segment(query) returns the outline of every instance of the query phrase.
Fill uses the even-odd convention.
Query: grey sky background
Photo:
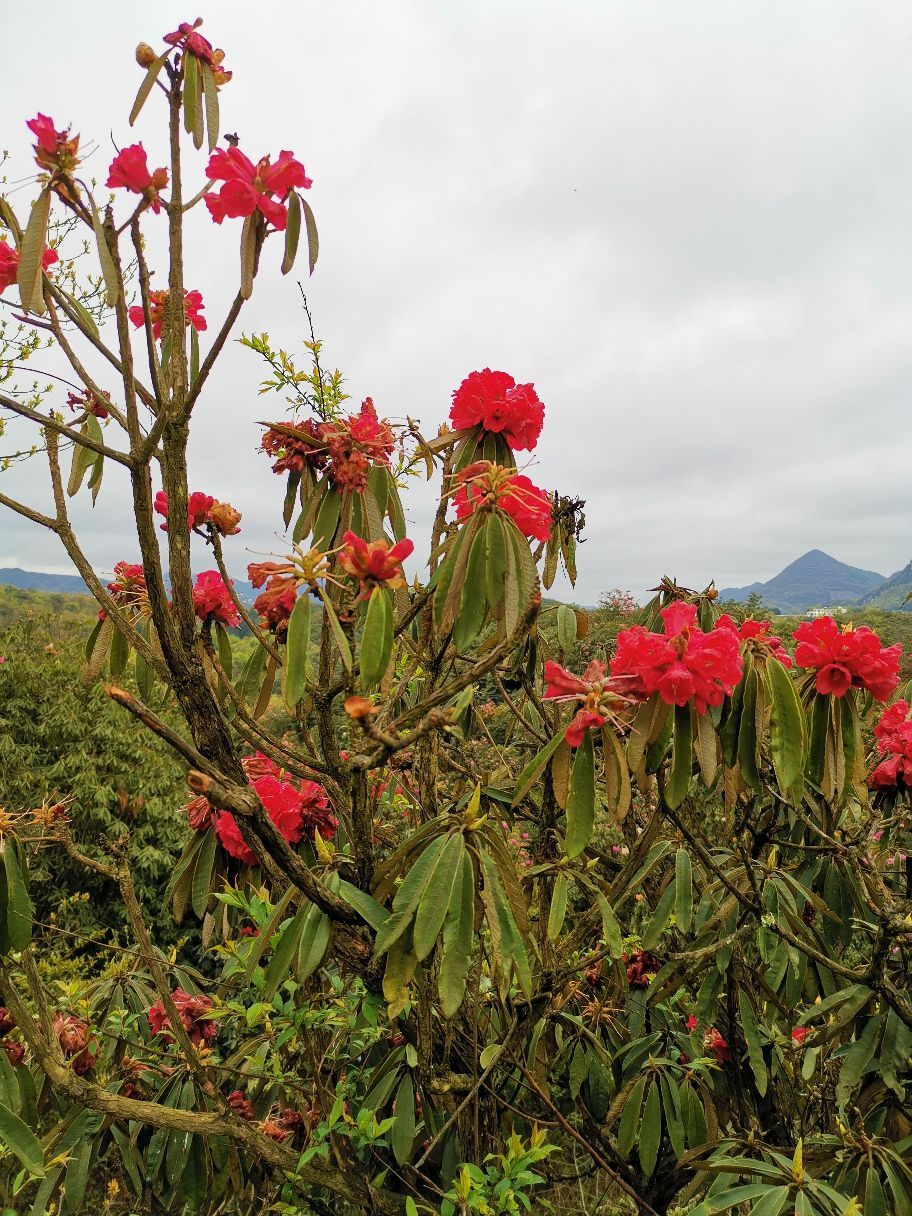
[[[223,126],[252,158],[290,147],[315,181],[309,196],[320,228],[321,259],[308,291],[327,364],[344,369],[354,403],[371,394],[382,415],[419,417],[430,435],[448,412],[451,391],[468,371],[489,365],[534,383],[547,408],[544,433],[528,473],[537,484],[586,497],[588,524],[576,599],[593,603],[607,587],[625,586],[639,596],[665,572],[689,583],[741,584],[770,576],[809,547],[819,547],[848,562],[888,574],[912,558],[908,430],[912,369],[909,241],[912,7],[889,0],[722,0],[506,2],[246,3],[200,3],[205,35],[225,50],[235,79],[222,91]],[[32,171],[25,121],[40,109],[99,145],[89,170],[103,180],[114,148],[141,139],[161,164],[162,106],[150,102],[132,134],[125,120],[140,78],[132,53],[138,40],[152,42],[198,11],[170,3],[44,3],[16,10],[17,54],[5,57],[0,103],[12,178]],[[256,397],[262,370],[253,354],[232,345],[199,405],[190,485],[232,502],[245,514],[231,569],[242,576],[251,550],[278,551],[282,485],[256,450],[259,418],[282,415],[282,403]],[[193,224],[188,284],[203,290],[212,334],[237,285],[240,220],[215,228],[201,208]],[[296,350],[304,334],[297,286],[277,273],[281,250],[271,241],[241,326]],[[81,497],[74,515],[96,568],[135,556],[122,481],[111,469],[94,512]],[[67,561],[52,536],[0,510],[0,564],[64,571]],[[0,489],[42,506],[43,469],[36,462],[0,475]],[[419,540],[427,517],[427,495],[412,510]],[[28,187],[11,196],[21,216],[33,192]]]

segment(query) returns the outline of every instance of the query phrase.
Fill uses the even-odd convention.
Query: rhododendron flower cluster
[[[320,472],[329,460],[328,451],[321,436],[321,423],[316,419],[310,418],[297,423],[283,424],[288,429],[281,431],[270,428],[262,435],[261,446],[263,451],[274,458],[273,471],[277,474],[294,471],[300,473],[306,465]]]
[[[212,69],[217,87],[227,82],[232,78],[232,72],[223,69],[224,52],[220,49],[214,49],[209,41],[197,31],[202,22],[201,17],[192,23],[182,22],[177,30],[164,36],[164,40],[167,44],[178,48],[192,55]]]
[[[19,252],[4,241],[0,241],[0,294],[17,283],[19,261]],[[42,254],[42,266],[45,272],[60,260],[56,250],[47,247]]]
[[[203,571],[196,578],[193,589],[193,600],[194,610],[199,619],[216,621],[228,627],[239,627],[240,617],[221,574],[217,570]]]
[[[406,585],[401,563],[413,553],[414,545],[410,539],[405,538],[392,545],[383,540],[368,542],[349,530],[342,537],[342,547],[338,553],[338,561],[343,570],[352,577],[359,579],[362,598],[368,599],[376,586],[384,586],[393,589]]]
[[[543,429],[544,407],[531,384],[518,385],[508,373],[486,369],[470,373],[454,392],[449,418],[456,429],[468,429],[479,425],[488,432],[501,434],[513,450],[533,450]]]
[[[636,951],[627,959],[626,975],[629,986],[633,988],[647,988],[654,977],[660,969],[661,964],[655,956],[646,951]]]
[[[207,328],[207,320],[201,313],[205,307],[201,293],[197,290],[184,290],[184,327],[191,325],[196,332],[204,332]],[[161,339],[169,303],[169,294],[168,289],[149,291],[149,308],[153,337],[157,340]],[[146,322],[142,305],[134,305],[129,308],[128,315],[131,322],[137,328],[142,328]]]
[[[459,483],[453,499],[457,517],[460,521],[469,518],[478,510],[498,510],[508,515],[525,536],[546,543],[551,533],[552,507],[550,496],[537,487],[525,476],[485,461],[477,461],[465,467],[458,476]]]
[[[705,713],[708,707],[720,705],[726,695],[731,695],[742,675],[742,661],[738,638],[732,630],[724,628],[705,633],[696,625],[697,608],[692,604],[676,602],[661,610],[665,633],[653,633],[638,625],[618,633],[616,650],[611,662],[611,674],[620,680],[628,696],[644,700],[657,692],[665,703],[683,706],[692,700],[699,715]]]
[[[280,778],[278,768],[264,771],[263,758],[259,758],[261,776],[251,778],[251,784],[272,821],[288,844],[297,844],[306,839],[312,841],[317,830],[324,839],[330,838],[338,828],[338,821],[329,808],[329,801],[325,790],[316,782],[304,780],[298,786]],[[235,819],[229,812],[220,812],[216,824],[216,834],[225,851],[246,865],[256,865],[256,856],[245,842]]]
[[[109,415],[110,395],[106,392],[100,397],[87,388],[80,393],[68,393],[67,404],[71,410],[93,415],[100,420],[106,419]]]
[[[818,693],[843,697],[852,686],[868,690],[877,701],[887,701],[899,683],[901,648],[899,643],[885,648],[876,634],[866,626],[841,628],[831,617],[821,617],[811,621],[802,622],[792,635],[798,643],[795,652],[795,662],[798,667],[816,671],[815,687]]]
[[[224,182],[219,191],[206,194],[204,200],[213,220],[220,225],[225,218],[249,217],[258,210],[275,229],[284,230],[287,225],[287,209],[283,201],[291,190],[297,188],[308,189],[312,184],[303,166],[290,151],[281,151],[274,165],[268,156],[262,158],[255,164],[235,146],[214,151],[207,165],[206,174],[210,180]]]
[[[217,1024],[209,1015],[213,1005],[212,998],[202,994],[192,995],[179,987],[172,992],[172,998],[181,1022],[191,1042],[196,1046],[204,1045],[215,1038],[217,1034]],[[165,1010],[163,1000],[159,1000],[149,1008],[147,1015],[152,1034],[173,1038],[171,1023]]]
[[[874,728],[877,750],[887,758],[879,762],[870,774],[868,784],[871,789],[906,790],[912,788],[912,721],[909,717],[909,706],[906,700],[899,700],[884,711]]]
[[[783,647],[781,637],[771,634],[772,624],[768,621],[759,621],[749,618],[739,625],[727,614],[722,614],[715,623],[715,629],[728,629],[735,633],[741,643],[751,643],[762,645],[786,668],[792,668],[792,659]]]
[[[97,1051],[97,1042],[91,1034],[87,1024],[74,1016],[58,1013],[54,1019],[53,1032],[57,1039],[64,1057],[69,1060],[73,1071],[79,1075],[86,1075],[94,1068]]]
[[[168,170],[162,167],[149,171],[146,152],[142,145],[138,143],[126,147],[119,151],[109,167],[109,175],[106,185],[110,188],[122,188],[144,197],[150,205],[153,212],[157,215],[161,209],[159,191],[168,185]]]
[[[130,563],[122,561],[114,565],[114,580],[106,585],[113,599],[121,606],[126,607],[143,607],[147,601],[147,590],[143,566],[139,563]]]
[[[262,562],[248,564],[248,577],[255,589],[266,587],[254,601],[253,608],[259,613],[261,626],[279,634],[286,628],[295,604],[297,593],[297,580],[291,563]]]
[[[365,488],[371,465],[388,466],[395,442],[393,431],[389,423],[379,419],[372,400],[369,396],[364,400],[358,413],[323,424],[320,428],[320,437],[327,447],[332,481],[342,490],[359,491]]]
[[[188,530],[199,528],[209,523],[224,537],[238,534],[240,530],[238,525],[242,517],[240,513],[229,504],[217,501],[213,497],[202,492],[193,492],[188,497]],[[160,525],[162,531],[168,531],[168,497],[165,491],[158,491],[154,500],[154,510],[165,518],[166,522]]]
[[[215,825],[218,813],[206,797],[201,795],[188,802],[184,807],[191,830],[198,832],[204,832]]]
[[[621,690],[621,683],[608,675],[605,664],[597,660],[591,661],[581,676],[575,675],[554,661],[547,660],[544,671],[545,685],[544,699],[556,701],[576,701],[581,703],[581,707],[565,730],[565,738],[571,748],[578,747],[589,729],[599,728],[608,720],[613,718],[629,699]]]
[[[711,1027],[704,1036],[703,1041],[704,1050],[709,1054],[713,1055],[719,1064],[730,1061],[731,1055],[729,1046],[717,1028]]]
[[[238,1089],[231,1092],[227,1097],[227,1102],[236,1115],[247,1122],[253,1119],[253,1109],[251,1101],[246,1098],[241,1090]]]
[[[28,121],[26,125],[36,137],[34,148],[36,162],[40,167],[53,173],[69,174],[79,163],[78,156],[79,136],[70,136],[70,127],[62,131],[56,129],[52,119],[40,113],[33,119]]]

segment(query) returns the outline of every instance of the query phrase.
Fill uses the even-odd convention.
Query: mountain
[[[24,570],[17,568],[0,568],[0,583],[19,588],[71,594],[89,594],[88,589],[82,578],[77,575],[64,575]],[[248,580],[234,579],[234,585],[240,599],[245,605],[251,603],[259,593]],[[104,583],[110,576],[100,575]]]
[[[912,591],[912,560],[907,566],[891,575],[880,584],[869,591],[859,599],[858,603],[863,606],[880,608],[886,610],[912,611],[912,603],[906,603],[906,598]]]
[[[813,549],[796,560],[767,582],[756,582],[746,587],[720,589],[720,599],[744,601],[753,593],[759,595],[764,603],[785,613],[802,613],[812,606],[835,606],[855,601],[885,584],[884,576],[875,572],[859,569],[838,561],[820,550]]]

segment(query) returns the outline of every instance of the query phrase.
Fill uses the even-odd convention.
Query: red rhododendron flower
[[[246,1121],[252,1120],[253,1116],[253,1109],[252,1104],[249,1099],[245,1098],[241,1090],[238,1089],[231,1092],[227,1097],[227,1102],[235,1114]]]
[[[414,545],[410,539],[405,538],[390,546],[383,539],[369,543],[349,530],[342,537],[343,546],[338,553],[339,564],[346,573],[360,580],[362,598],[368,599],[374,587],[382,585],[392,589],[406,585],[401,563],[413,553]]]
[[[230,627],[239,627],[240,617],[219,571],[211,570],[200,573],[196,578],[193,589],[193,601],[195,614],[202,620],[213,620]]]
[[[84,389],[80,394],[68,392],[67,405],[71,410],[93,415],[100,420],[106,419],[109,415],[110,395],[103,392],[101,399],[89,389]]]
[[[282,151],[273,165],[269,157],[262,158],[255,164],[235,146],[225,149],[217,149],[212,155],[205,171],[209,180],[224,182],[219,192],[210,192],[205,197],[205,202],[213,220],[220,225],[225,218],[249,217],[257,210],[278,230],[284,230],[287,224],[287,207],[281,202],[293,188],[309,189],[313,182],[307,176],[303,165],[295,159],[290,151]]]
[[[605,665],[596,659],[591,662],[581,676],[576,676],[551,659],[545,663],[544,677],[546,686],[544,699],[559,701],[578,701],[582,706],[565,730],[565,738],[571,749],[579,746],[588,730],[599,728],[609,719],[613,719],[628,699],[620,689],[619,682],[608,676]]]
[[[22,1063],[25,1053],[25,1049],[23,1044],[10,1040],[3,1040],[0,1044],[5,1051],[10,1064],[15,1067]]]
[[[17,282],[19,259],[19,252],[4,241],[0,241],[0,294]],[[56,250],[52,248],[45,248],[42,257],[42,265],[45,272],[53,265],[59,262],[59,256]]]
[[[242,516],[229,504],[219,502],[209,495],[199,492],[193,492],[188,497],[188,531],[211,523],[222,536],[237,535],[240,531],[238,524]],[[158,491],[154,500],[154,510],[165,518],[166,522],[160,525],[162,531],[168,531],[168,498],[166,492]]]
[[[52,172],[70,173],[78,164],[79,135],[70,137],[70,127],[63,131],[58,131],[49,117],[40,113],[33,119],[28,121],[26,125],[36,137],[34,148],[36,162],[42,168]]]
[[[213,1006],[212,999],[205,995],[193,995],[178,987],[171,995],[182,1024],[194,1046],[201,1046],[215,1038],[217,1034],[217,1023],[208,1016]],[[147,1015],[151,1030],[154,1035],[160,1034],[168,1038],[172,1037],[170,1021],[162,1000],[160,1000],[149,1008]]]
[[[626,972],[628,984],[633,988],[646,988],[660,969],[661,964],[655,956],[645,951],[637,951],[629,956]]]
[[[251,782],[270,819],[288,844],[296,844],[305,839],[313,841],[317,829],[324,839],[331,838],[338,826],[338,821],[329,809],[328,797],[322,786],[313,781],[303,781],[299,786],[280,780],[270,771]],[[236,821],[230,813],[222,811],[216,824],[216,834],[225,851],[246,865],[255,865],[256,856],[243,839]]]
[[[220,844],[227,854],[235,858],[245,865],[252,866],[256,864],[256,856],[244,840],[234,816],[228,812],[222,811],[218,816],[215,827],[216,834]]]
[[[10,1012],[5,1006],[0,1006],[0,1037],[6,1037],[17,1025],[15,1019]]]
[[[281,778],[285,771],[273,760],[259,751],[251,755],[242,758],[241,763],[249,782],[266,775],[271,775]]]
[[[551,531],[552,504],[548,494],[534,485],[525,475],[518,474],[481,460],[468,466],[459,474],[460,484],[453,498],[457,519],[464,520],[479,510],[498,510],[508,515],[525,536],[546,543]]]
[[[220,49],[213,49],[212,44],[203,36],[196,31],[203,21],[199,17],[193,24],[182,22],[176,31],[164,36],[164,41],[168,44],[179,48],[191,54],[212,68],[217,87],[232,79],[232,72],[223,70],[222,65],[225,53]]]
[[[792,635],[798,643],[795,653],[796,666],[816,671],[815,687],[818,693],[843,697],[853,685],[870,691],[875,700],[886,701],[893,694],[899,681],[900,643],[885,648],[876,634],[866,626],[841,628],[831,617],[822,617],[801,623]]]
[[[319,436],[326,446],[331,467],[330,474],[335,484],[342,490],[359,491],[365,488],[371,465],[388,465],[396,439],[388,421],[379,419],[372,399],[367,397],[358,413],[320,425]]]
[[[724,628],[705,633],[696,626],[697,608],[691,604],[676,602],[661,609],[665,634],[651,633],[641,626],[634,626],[618,634],[615,654],[611,662],[611,671],[632,698],[645,699],[657,692],[665,703],[683,706],[693,699],[697,713],[704,714],[708,707],[720,705],[726,695],[730,695],[741,677],[742,663],[738,638],[732,630]]]
[[[502,434],[513,450],[531,450],[535,447],[543,425],[544,407],[531,384],[518,385],[508,373],[486,369],[471,373],[454,392],[450,418],[455,429],[467,429],[480,425],[485,431]]]
[[[57,1039],[64,1057],[70,1061],[74,1072],[80,1075],[86,1075],[94,1068],[97,1051],[97,1042],[90,1033],[88,1024],[73,1016],[59,1013],[54,1017],[53,1032]]]
[[[207,320],[201,315],[205,306],[201,294],[198,290],[184,291],[184,319],[185,327],[191,324],[198,333],[207,330]],[[153,337],[157,340],[161,339],[169,301],[169,293],[166,289],[149,292],[149,308]],[[131,322],[137,328],[142,328],[146,322],[142,305],[134,305],[129,308],[128,315]]]
[[[896,790],[903,791],[912,788],[912,722],[909,718],[909,704],[902,698],[885,710],[874,728],[878,751],[887,757],[874,768],[868,780],[869,788],[876,790]]]
[[[262,626],[278,633],[286,628],[295,604],[297,593],[297,582],[295,577],[272,576],[268,579],[266,587],[254,601],[253,607],[260,615]]]
[[[791,1039],[796,1045],[800,1046],[810,1032],[809,1027],[795,1027],[791,1032]]]
[[[183,809],[186,811],[189,826],[193,831],[200,832],[206,831],[216,823],[217,813],[215,809],[205,797],[201,795],[188,802]]]
[[[106,585],[113,599],[122,607],[143,607],[147,602],[147,588],[142,564],[122,561],[114,565],[114,580]]]
[[[316,471],[323,470],[329,459],[329,453],[321,434],[321,424],[315,419],[307,419],[299,423],[281,424],[301,438],[270,428],[264,434],[261,441],[261,449],[275,459],[272,470],[277,474],[290,471],[301,472],[306,464]]]
[[[168,170],[162,167],[151,173],[148,167],[146,150],[138,143],[124,148],[116,155],[109,168],[109,175],[106,185],[110,188],[122,188],[145,197],[149,203],[153,212],[158,214],[162,208],[158,192],[168,185]]]
[[[739,625],[727,614],[722,614],[715,623],[714,629],[728,629],[735,633],[741,643],[752,642],[764,647],[788,669],[792,666],[791,658],[782,646],[781,637],[771,634],[772,624],[768,621],[745,620]]]
[[[705,1051],[713,1055],[718,1063],[724,1063],[731,1059],[730,1048],[716,1027],[712,1027],[706,1033],[703,1040],[703,1046]]]

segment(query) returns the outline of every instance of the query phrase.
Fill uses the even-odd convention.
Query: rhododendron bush
[[[909,792],[912,787],[912,720],[899,688],[901,655],[869,629],[818,619],[793,632],[719,613],[715,593],[663,579],[645,610],[617,596],[610,642],[590,647],[587,612],[543,599],[560,569],[574,582],[583,503],[556,490],[536,445],[554,417],[523,370],[471,369],[424,425],[367,396],[351,401],[311,331],[305,369],[258,331],[242,342],[270,365],[262,388],[292,402],[222,443],[220,485],[188,479],[188,444],[215,365],[245,317],[258,324],[257,277],[291,273],[302,244],[311,273],[319,251],[309,175],[298,153],[220,140],[219,107],[242,88],[195,22],[136,51],[144,75],[102,188],[92,185],[79,134],[42,113],[29,121],[37,171],[29,202],[1,200],[0,291],[19,328],[3,327],[1,414],[10,435],[35,428],[20,453],[48,470],[51,507],[0,494],[0,505],[56,535],[99,605],[81,676],[174,750],[186,770],[186,843],[170,878],[170,907],[185,936],[165,952],[134,886],[135,833],[91,836],[61,790],[53,804],[5,806],[0,819],[0,1174],[15,1210],[207,1211],[408,1214],[563,1209],[565,1180],[650,1216],[681,1202],[695,1211],[834,1216],[912,1212]],[[130,939],[66,944],[80,964],[62,983],[48,969],[62,930],[34,918],[29,876],[56,857],[81,866],[122,902]],[[233,445],[256,445],[274,494],[274,529],[257,538],[228,494]],[[109,494],[124,550],[112,573],[99,578],[70,518],[71,499],[104,508]],[[233,299],[204,298],[195,285],[201,257],[184,226],[191,213],[239,270]],[[428,546],[408,535],[405,490],[422,475],[438,496]],[[48,343],[69,367],[60,392],[15,379]],[[102,476],[113,463],[130,482],[131,527]],[[144,145],[157,121],[168,127],[169,163],[159,167]],[[245,565],[256,595],[245,603],[235,580]],[[86,241],[96,264],[88,277],[74,259]]]

